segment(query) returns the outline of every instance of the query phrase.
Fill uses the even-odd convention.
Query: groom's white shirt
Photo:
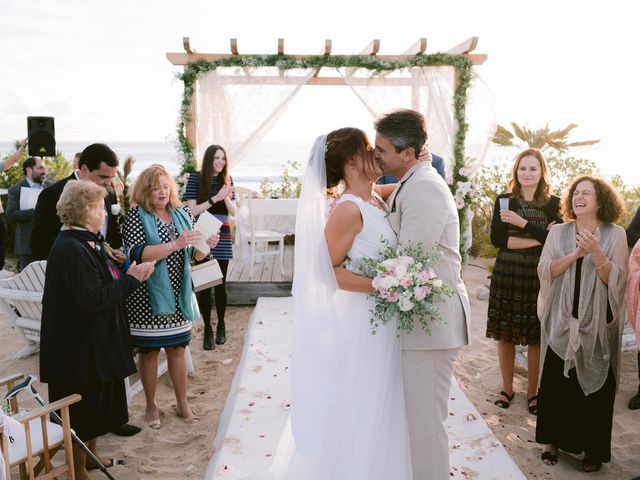
[[[403,334],[403,350],[433,350],[459,348],[469,343],[470,333],[469,329],[470,307],[467,292],[461,277],[461,258],[459,252],[459,225],[458,212],[448,186],[429,162],[420,162],[409,170],[402,178],[399,185],[388,199],[388,204],[390,209],[389,220],[393,229],[396,233],[399,244],[404,245],[410,242],[421,243],[426,253],[437,242],[442,256],[435,270],[444,283],[454,289],[453,295],[440,304],[443,322],[432,322],[431,336],[426,336],[416,321],[412,334]]]

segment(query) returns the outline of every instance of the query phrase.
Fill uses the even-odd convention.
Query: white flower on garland
[[[468,168],[463,167],[459,169],[458,174],[461,176],[468,177],[470,176],[470,172]]]
[[[459,210],[463,209],[465,205],[465,202],[462,196],[458,194],[454,195],[454,201],[457,208]]]
[[[472,191],[472,182],[466,182],[458,181],[456,185],[456,194],[461,196],[462,197],[466,196],[468,194]]]
[[[111,205],[111,213],[113,216],[117,216],[121,214],[122,213],[122,209],[120,205],[116,203]]]

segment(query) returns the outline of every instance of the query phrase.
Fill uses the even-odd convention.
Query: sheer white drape
[[[425,114],[428,123],[429,145],[431,152],[443,157],[449,174],[453,164],[453,150],[457,126],[454,116],[454,106],[453,99],[455,84],[455,71],[453,67],[442,66],[440,67],[417,67],[395,71],[391,73],[374,74],[365,70],[341,69],[340,73],[348,85],[374,118],[399,108],[411,108]],[[475,76],[467,93],[467,104],[466,117],[469,127],[465,144],[465,155],[467,159],[467,167],[474,173],[481,167],[495,129],[495,116],[491,103],[491,97],[485,84]],[[394,81],[408,83],[407,85],[393,85]]]
[[[219,68],[204,75],[198,79],[196,100],[197,126],[196,158],[199,165],[205,149],[212,144],[222,145],[227,151],[231,167],[239,163],[262,139],[277,122],[301,88],[314,73],[313,69],[293,69],[280,72],[275,67],[254,67],[250,68]]]
[[[314,73],[314,69],[294,69],[281,72],[275,67],[250,67],[244,68],[219,68],[198,78],[196,95],[197,131],[196,158],[199,163],[204,150],[212,143],[223,145],[227,149],[231,166],[240,162],[264,137],[280,118],[302,87]],[[455,71],[454,67],[417,67],[378,74],[367,70],[347,68],[339,69],[339,74],[374,118],[398,108],[412,108],[425,114],[428,123],[430,151],[443,157],[449,174],[453,164],[453,146],[458,123],[454,119],[453,98],[455,83]],[[474,75],[467,97],[466,118],[469,125],[465,145],[467,167],[473,174],[481,167],[495,130],[495,116],[490,93],[482,80]],[[409,85],[396,85],[399,81]]]
[[[492,93],[479,75],[475,74],[467,91],[466,117],[468,128],[465,140],[465,148],[466,166],[472,175],[478,172],[482,166],[485,160],[497,127],[496,114],[493,106],[495,102]]]

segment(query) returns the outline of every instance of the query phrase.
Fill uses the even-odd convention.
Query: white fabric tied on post
[[[196,94],[197,124],[197,139],[195,147],[196,160],[200,161],[204,152],[209,145],[216,144],[224,146],[227,151],[231,170],[258,144],[280,119],[302,87],[314,73],[314,69],[292,69],[281,72],[276,67],[249,67],[245,68],[231,67],[222,67],[198,77]],[[242,82],[227,78],[242,76]]]
[[[346,83],[371,115],[375,118],[399,108],[411,108],[424,114],[427,120],[429,139],[429,151],[443,157],[449,176],[453,163],[453,149],[458,126],[454,116],[455,68],[446,66],[431,66],[429,67],[416,67],[390,72],[373,73],[367,70],[340,69],[339,71]],[[467,92],[466,117],[468,128],[465,143],[465,166],[472,175],[481,168],[496,128],[496,122],[492,96],[485,84],[474,71],[474,76]],[[386,82],[392,78],[411,78],[413,83],[405,85],[390,85]]]

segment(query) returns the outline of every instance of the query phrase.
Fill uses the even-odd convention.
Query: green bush
[[[291,174],[290,171],[296,172],[300,170],[301,164],[295,161],[289,160],[283,167],[283,171],[281,176],[282,180],[279,184],[274,183],[271,179],[265,178],[260,182],[259,189],[260,193],[265,197],[274,198],[281,198],[285,199],[292,198],[297,198],[300,196],[301,188],[301,181],[299,177]]]
[[[71,162],[65,158],[61,151],[57,151],[55,157],[45,157],[44,161],[47,168],[47,181],[54,182],[70,175],[73,170]],[[6,189],[24,180],[24,174],[22,168],[23,161],[28,157],[27,152],[24,152],[21,158],[12,166],[7,170],[0,173],[0,188]],[[13,252],[14,244],[15,226],[8,223],[7,248],[7,252]],[[7,196],[3,195],[1,199],[4,210],[6,211]],[[3,159],[5,162],[12,154],[8,154]],[[20,146],[18,141],[15,149]]]
[[[47,180],[50,182],[55,182],[65,177],[70,175],[73,170],[72,162],[66,159],[61,151],[56,151],[56,157],[45,157],[44,162],[47,168]],[[7,171],[0,173],[0,188],[8,188],[15,184],[20,182],[25,178],[22,169],[22,164],[28,156],[27,152],[24,152],[21,158],[11,167]],[[4,161],[11,157],[11,153],[3,158]]]

